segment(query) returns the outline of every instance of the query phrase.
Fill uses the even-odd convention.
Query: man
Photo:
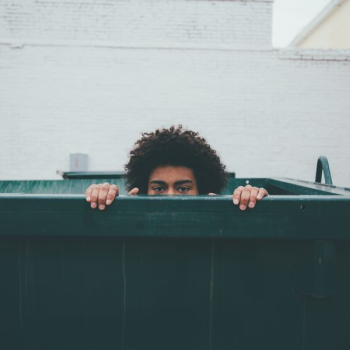
[[[173,125],[170,129],[159,129],[151,133],[143,133],[141,139],[136,142],[130,156],[129,162],[125,165],[127,189],[130,195],[143,194],[154,195],[158,194],[169,195],[196,195],[205,194],[214,195],[221,192],[227,183],[228,175],[215,150],[212,149],[205,139],[200,137],[195,131],[184,130],[180,124],[176,129]],[[119,193],[118,186],[106,183],[91,185],[86,192],[86,200],[91,203],[91,208],[105,209],[106,205],[110,205]],[[233,203],[242,210],[255,207],[257,201],[268,195],[266,189],[248,186],[239,186],[233,193]]]

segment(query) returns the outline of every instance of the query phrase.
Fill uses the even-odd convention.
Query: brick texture
[[[1,128],[0,179],[57,179],[56,170],[68,170],[70,153],[89,153],[89,170],[121,170],[127,160],[128,152],[141,132],[180,123],[201,133],[219,153],[230,171],[235,171],[238,177],[260,177],[281,176],[314,181],[317,156],[326,155],[329,159],[335,185],[350,187],[350,97],[350,51],[276,50],[271,47],[272,1],[252,1],[162,0],[98,1],[87,0],[83,2],[39,1],[0,1],[0,108]]]

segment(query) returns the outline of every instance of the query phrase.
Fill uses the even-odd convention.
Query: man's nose
[[[173,188],[169,187],[168,190],[167,194],[170,195],[175,195],[175,190]]]

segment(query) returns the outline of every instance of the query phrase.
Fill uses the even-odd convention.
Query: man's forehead
[[[167,181],[165,182],[174,181],[172,182],[179,181],[195,181],[195,178],[192,169],[182,166],[161,166],[153,170],[150,176],[149,181]]]

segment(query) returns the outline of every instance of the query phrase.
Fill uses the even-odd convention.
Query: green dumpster
[[[97,181],[90,178],[59,181],[0,181],[0,236],[1,314],[0,349],[28,350],[131,349],[199,349],[203,350],[244,349],[292,350],[299,349],[350,349],[350,189],[312,182],[273,178],[245,179],[231,177],[225,196],[121,196],[104,211],[92,210],[83,195],[86,188]],[[253,210],[240,211],[232,202],[230,194],[235,187],[248,183],[267,189],[270,195],[257,204]],[[123,176],[115,181],[122,187]]]

